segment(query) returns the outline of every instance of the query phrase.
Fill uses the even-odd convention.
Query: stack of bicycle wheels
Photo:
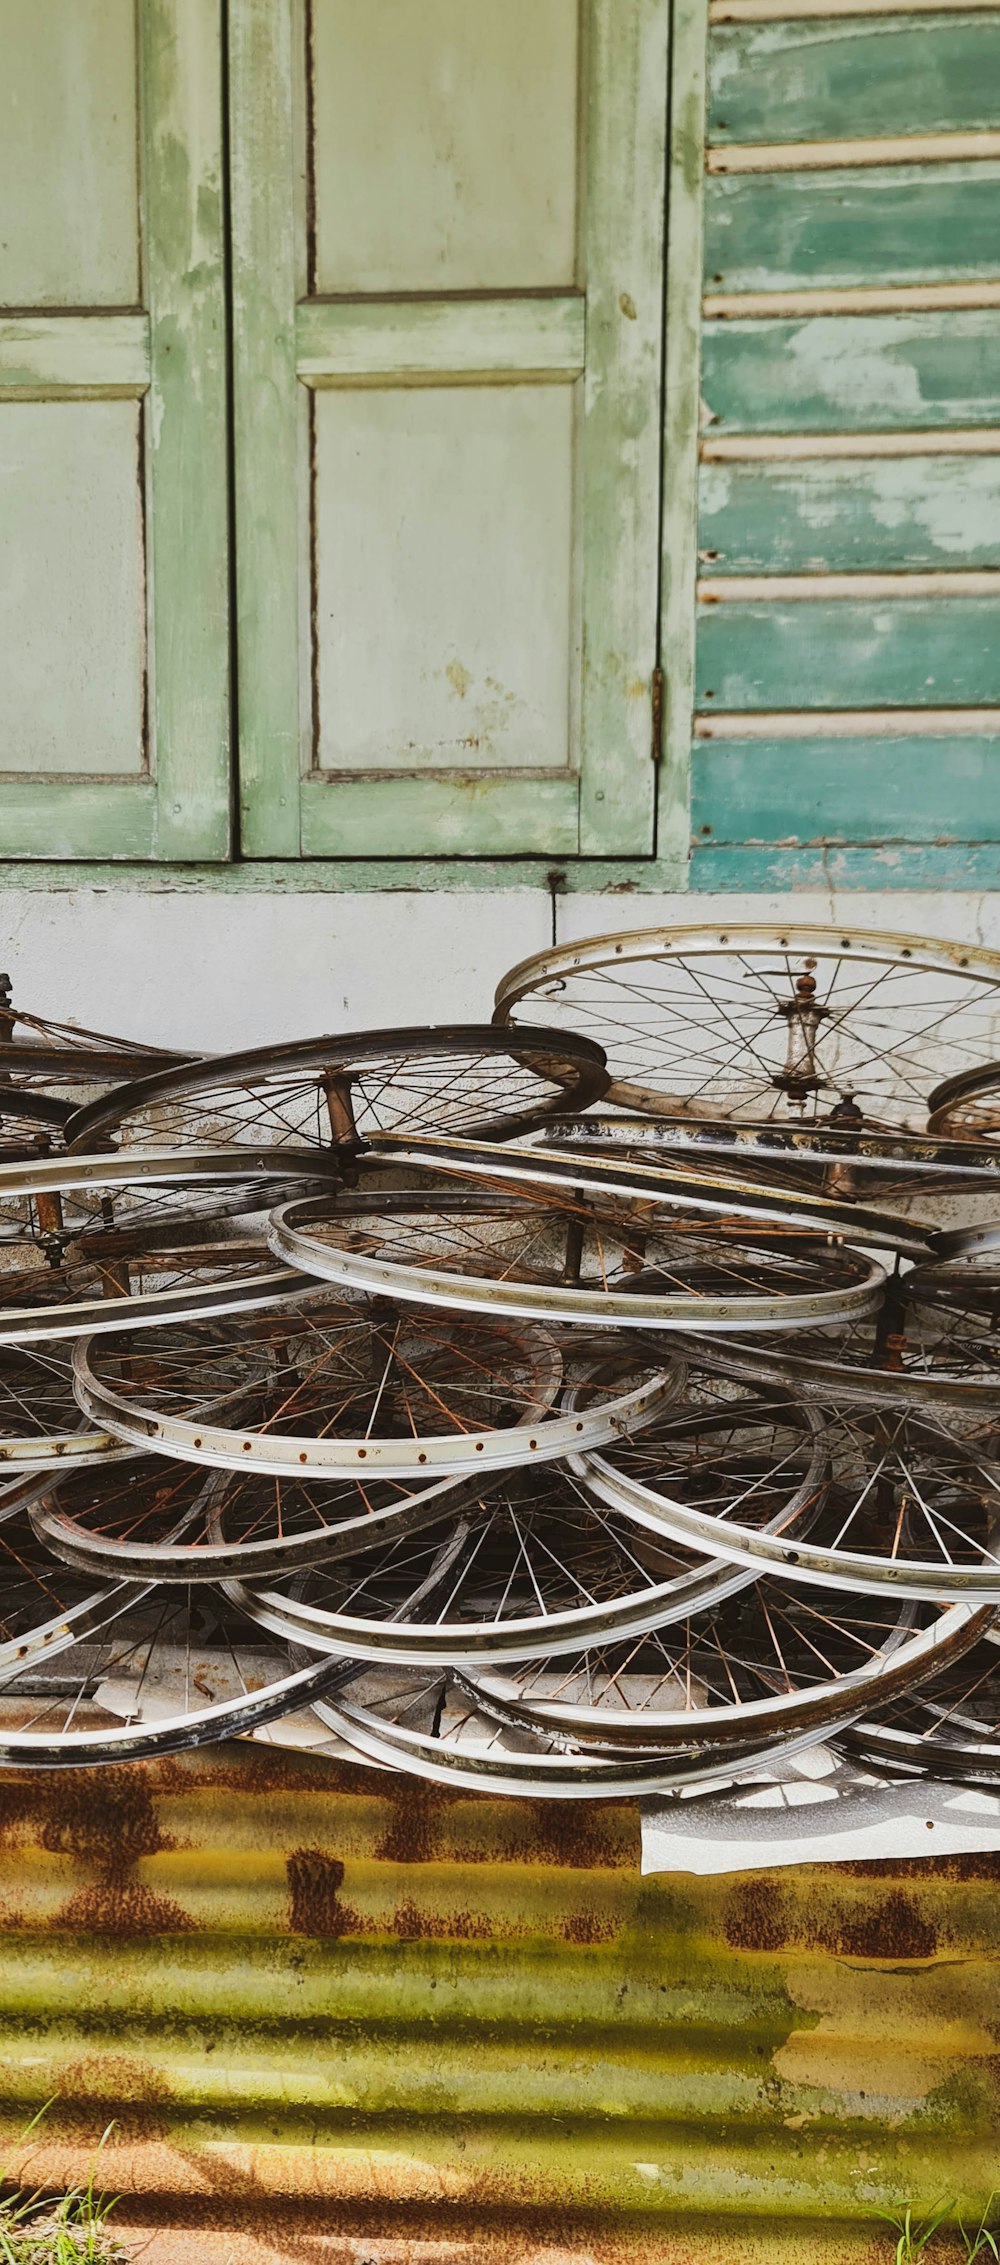
[[[35,1056],[54,1025],[0,1032],[0,1343],[0,1761],[31,1767],[76,1766],[182,1749],[293,1718],[359,1758],[449,1784],[532,1796],[596,1797],[722,1785],[834,1740],[871,1769],[1000,1783],[1000,1222],[1000,959],[897,937],[757,929],[647,931],[563,946],[503,978],[492,1026],[370,1032],[193,1061],[145,1059],[124,1085],[106,1075],[120,1041],[51,1040],[60,1062],[46,1089]]]

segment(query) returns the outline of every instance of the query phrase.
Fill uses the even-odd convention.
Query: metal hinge
[[[664,675],[662,669],[658,666],[652,671],[651,686],[651,759],[655,765],[661,761],[663,749],[663,725]]]

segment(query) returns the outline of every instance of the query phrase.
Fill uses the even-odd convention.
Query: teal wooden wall
[[[708,34],[691,829],[693,886],[703,889],[829,881],[992,887],[1000,875],[1000,9],[908,6],[875,0],[823,11],[812,0],[711,0]]]

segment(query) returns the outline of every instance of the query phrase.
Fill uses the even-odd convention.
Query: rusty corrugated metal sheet
[[[30,2161],[34,2178],[79,2176],[105,2123],[116,2118],[103,2176],[161,2213],[321,2208],[324,2226],[420,2224],[436,2265],[485,2254],[486,2227],[504,2257],[603,2257],[612,2234],[643,2256],[742,2257],[744,2233],[756,2226],[768,2257],[827,2254],[835,2225],[838,2257],[886,2253],[869,2213],[900,2201],[982,2203],[995,2181],[1000,2022],[996,1858],[716,1877],[640,1877],[638,1815],[627,1806],[502,1803],[250,1745],[110,1772],[0,1777],[3,1864],[0,1975],[0,2144],[11,2146],[42,2099],[54,2102]],[[552,2239],[571,2219],[589,2225],[584,2248],[524,2247],[529,2222]]]

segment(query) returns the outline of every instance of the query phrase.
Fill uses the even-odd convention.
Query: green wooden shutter
[[[708,11],[707,166],[702,215],[688,198],[689,235],[705,234],[699,439],[689,383],[679,389],[682,511],[674,551],[691,562],[686,601],[667,628],[665,660],[679,687],[672,740],[676,807],[694,712],[691,815],[694,886],[720,888],[828,880],[996,886],[1000,865],[1000,8],[908,9],[902,0],[867,0],[825,16],[814,0],[714,0]],[[699,130],[705,36],[686,1],[690,160]],[[700,455],[695,697],[690,692],[694,528],[691,466]]]
[[[6,856],[224,858],[229,847],[226,435],[220,12],[212,0],[0,0],[0,605],[0,848]]]
[[[242,844],[251,856],[650,852],[653,820],[652,688],[656,657],[661,279],[667,0],[289,0],[232,0],[230,74],[233,223],[237,568]]]

